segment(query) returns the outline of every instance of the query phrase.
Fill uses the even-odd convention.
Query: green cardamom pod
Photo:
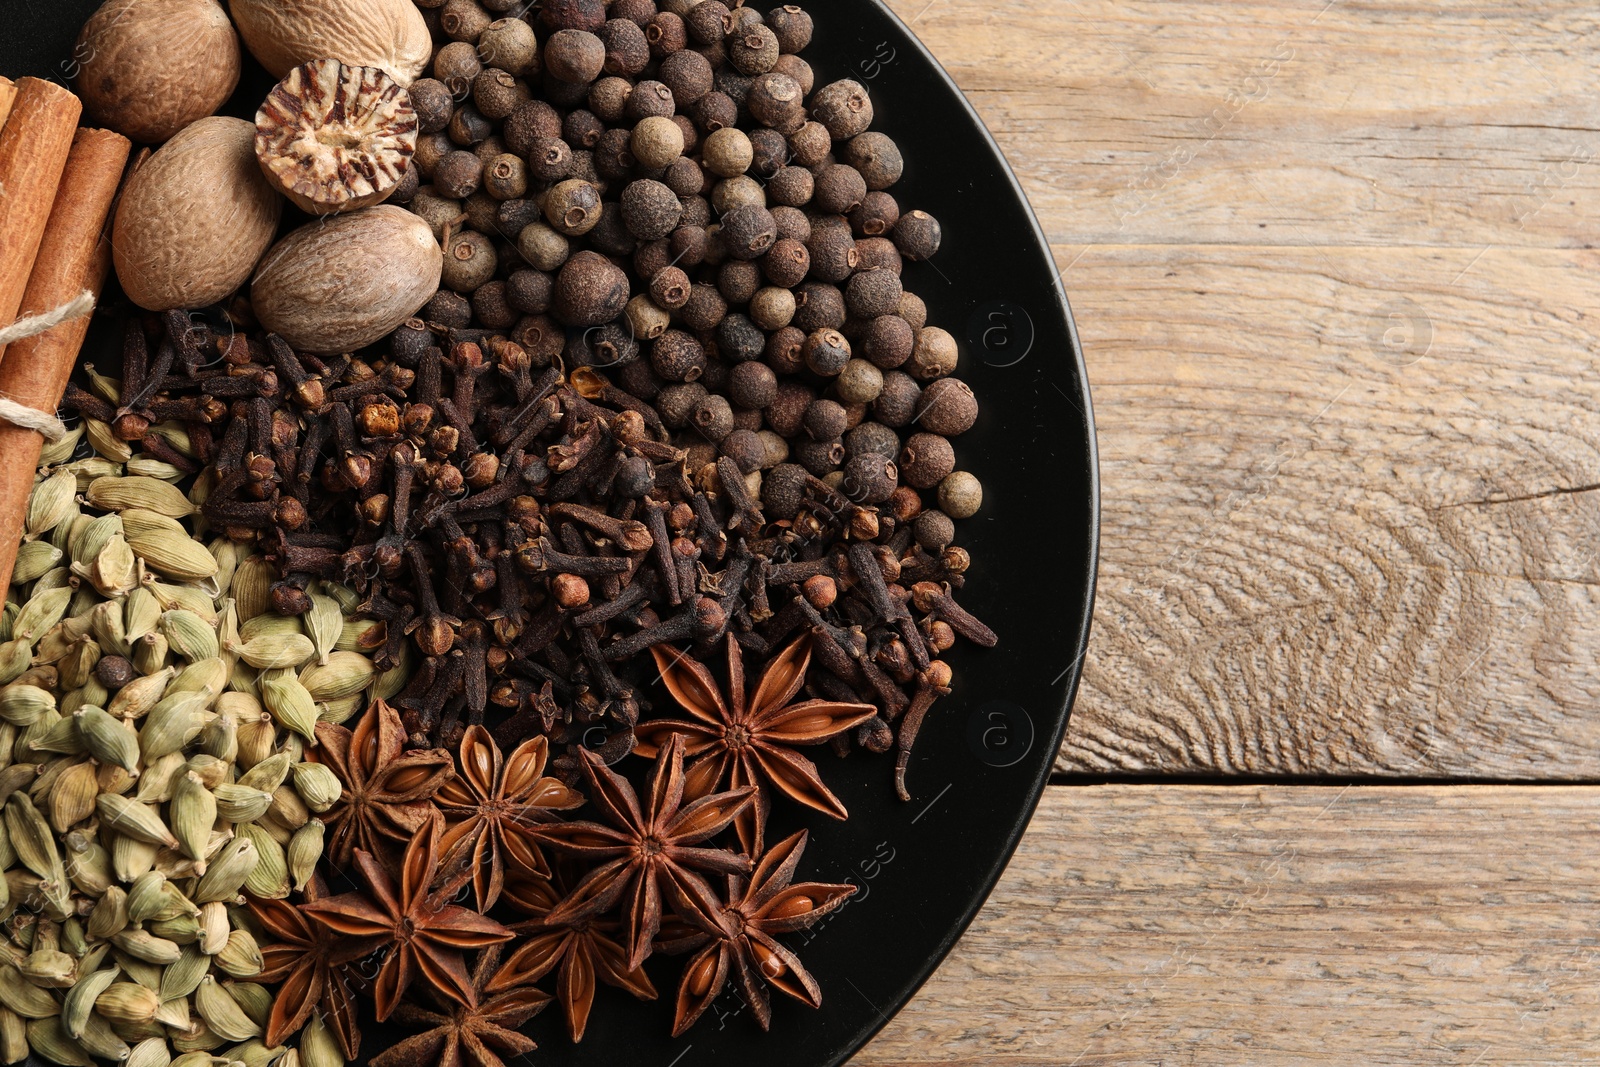
[[[170,648],[183,658],[193,662],[217,657],[220,650],[216,630],[195,614],[181,609],[164,612],[160,627],[168,640]]]
[[[142,454],[132,456],[124,468],[131,475],[142,478],[151,478],[172,483],[181,482],[186,475],[184,470],[169,462],[158,460]]]
[[[237,758],[238,742],[237,719],[229,712],[220,712],[203,728],[197,739],[198,746],[201,753],[215,758],[227,764],[234,764]]]
[[[246,1067],[271,1067],[275,1063],[282,1063],[282,1058],[289,1051],[281,1046],[269,1048],[258,1038],[235,1046],[226,1052],[230,1064]],[[266,1018],[257,1018],[252,1006],[245,999],[253,994],[240,994],[246,983],[224,983],[254,1021],[264,1028],[268,1025]]]
[[[180,946],[171,941],[157,937],[145,930],[129,928],[112,937],[112,944],[124,952],[138,959],[160,966],[169,965],[177,960],[182,952]]]
[[[19,586],[34,581],[58,565],[65,557],[65,553],[47,541],[34,541],[23,544],[18,550],[11,583]]]
[[[112,955],[116,964],[130,980],[151,990],[158,989],[160,980],[161,967],[127,953],[113,946]]]
[[[241,623],[240,632],[242,642],[248,643],[263,637],[278,637],[305,636],[305,628],[301,617],[280,615],[275,613],[259,614],[248,621]]]
[[[280,752],[256,764],[238,778],[238,784],[262,791],[270,792],[283,783],[291,768],[291,761],[288,754]]]
[[[279,635],[267,635],[247,640],[235,650],[241,659],[249,666],[265,670],[296,670],[315,655],[315,648],[310,638],[298,633]],[[66,607],[63,600],[62,611]],[[20,626],[17,632],[22,633]]]
[[[81,1038],[84,1027],[94,1007],[94,1000],[115,981],[120,971],[114,966],[108,969],[92,972],[79,979],[64,997],[61,1018],[68,1035],[75,1039]]]
[[[127,892],[119,886],[111,886],[106,889],[89,914],[87,932],[91,938],[104,941],[127,928],[129,924]]]
[[[139,732],[139,746],[144,759],[148,762],[181,749],[196,738],[205,725],[204,710],[210,695],[204,693],[180,693],[167,695],[151,710]]]
[[[94,815],[96,799],[101,791],[96,766],[88,761],[75,761],[55,781],[45,799],[49,824],[59,834],[65,834],[75,825]]]
[[[197,942],[202,952],[208,955],[215,955],[225,947],[231,930],[228,913],[228,905],[220,901],[213,901],[200,905],[200,932]]]
[[[263,703],[279,725],[315,744],[315,729],[318,719],[318,709],[310,694],[290,670],[266,672],[260,682]]]
[[[48,823],[25,794],[19,792],[12,795],[5,805],[4,819],[10,844],[24,866],[44,880],[41,890],[57,910],[67,912],[70,889],[54,835]]]
[[[109,848],[113,873],[120,882],[128,883],[152,869],[160,850],[160,846],[125,833],[115,833],[112,838]]]
[[[58,1016],[61,1008],[55,998],[47,991],[26,980],[14,964],[0,961],[0,1004],[24,1019],[38,1019]]]
[[[236,770],[235,766],[207,753],[200,752],[190,757],[187,763],[187,769],[198,775],[203,785],[208,789],[212,789],[221,784],[231,781]]]
[[[202,1051],[209,1052],[226,1044],[226,1040],[212,1031],[202,1020],[196,1020],[187,1029],[174,1029],[171,1033],[170,1044],[174,1050],[183,1053]],[[187,1013],[188,1001],[174,1001],[173,1006],[182,1006]],[[208,1060],[214,1064],[216,1058],[208,1056]]]
[[[103,1016],[93,1012],[88,1018],[78,1042],[92,1057],[119,1063],[132,1053],[130,1047]]]
[[[34,593],[22,607],[12,627],[13,637],[29,641],[36,644],[39,638],[61,621],[76,591],[67,586]],[[292,665],[298,667],[310,653],[310,639],[301,638],[307,650],[307,655]]]
[[[152,1037],[141,1041],[133,1046],[123,1067],[170,1067],[172,1060],[171,1054],[164,1037]]]
[[[201,981],[194,997],[196,1011],[214,1033],[230,1041],[244,1041],[261,1035],[262,1027],[249,1017],[233,996],[210,975],[206,975]]]
[[[148,676],[137,678],[123,687],[110,702],[107,711],[115,717],[130,720],[136,720],[144,717],[162,700],[169,684],[178,672],[172,668],[166,668]]]
[[[170,649],[165,636],[158,631],[147,634],[132,644],[131,660],[135,669],[142,674],[152,674],[166,667]]]
[[[121,1023],[139,1023],[153,1021],[160,1006],[161,999],[157,992],[135,982],[114,982],[94,998],[94,1009],[110,1021]]]
[[[324,663],[311,665],[301,672],[300,680],[315,700],[322,702],[338,700],[357,696],[371,684],[376,676],[374,664],[370,658],[360,653],[336,651],[327,656]]]
[[[210,862],[190,898],[202,905],[208,902],[230,900],[238,894],[246,879],[259,861],[259,854],[250,838],[240,836],[227,843]]]
[[[121,512],[131,508],[139,508],[178,519],[193,515],[196,509],[180,490],[166,481],[146,476],[101,477],[90,483],[85,492],[86,499],[93,506],[103,511]]]
[[[187,771],[174,782],[169,811],[172,832],[179,842],[179,850],[191,859],[198,861],[204,859],[211,832],[217,818],[218,806],[215,798],[194,771]]]
[[[121,767],[131,773],[138,772],[140,755],[137,735],[129,730],[123,723],[100,708],[88,707],[77,710],[72,717],[83,744],[90,755],[104,763]]]
[[[285,899],[290,893],[290,883],[285,848],[262,826],[251,821],[238,825],[237,832],[252,841],[260,858],[243,885],[243,889],[254,897],[265,899]]]
[[[143,923],[156,917],[166,904],[161,890],[167,883],[165,876],[155,871],[150,871],[135,879],[128,890],[127,907],[129,921],[136,924]]]
[[[106,515],[92,518],[76,531],[68,546],[70,556],[74,564],[83,567],[90,567],[112,537],[122,537],[123,529],[121,519],[116,515]]]
[[[234,783],[222,783],[212,790],[219,815],[230,822],[239,823],[250,823],[266,814],[272,798],[270,793]]]
[[[218,967],[231,977],[244,979],[255,977],[265,968],[263,956],[253,936],[246,929],[236,928],[231,931],[226,944],[215,958]]]
[[[35,756],[40,753],[50,753],[66,755],[79,755],[86,752],[86,748],[70,711],[63,710],[63,716],[51,728],[33,739],[30,746]]]
[[[237,731],[238,746],[237,763],[241,768],[249,768],[271,756],[277,745],[277,728],[275,720],[257,702],[255,715],[238,715],[239,725]],[[246,694],[232,694],[242,697]]]
[[[192,662],[178,673],[168,688],[168,695],[181,692],[206,694],[209,705],[214,704],[226,688],[230,673],[227,662],[219,656]]]
[[[8,685],[29,669],[32,658],[32,651],[28,642],[19,640],[6,640],[0,647],[0,685]]]
[[[274,790],[266,818],[292,830],[297,830],[304,826],[311,817],[311,813],[297,792],[292,786],[285,784]]]
[[[295,892],[303,892],[324,852],[325,827],[321,820],[311,819],[294,833],[286,850],[289,871]]]
[[[74,689],[85,687],[93,677],[93,673],[103,653],[97,642],[90,637],[86,636],[76,642],[66,657],[57,664],[60,684],[67,688]]]
[[[22,1018],[8,1008],[0,1006],[0,1062],[11,1064],[22,1062],[28,1057],[29,1050],[26,1031],[26,1024]]]
[[[94,558],[87,564],[74,561],[71,566],[73,573],[78,577],[87,580],[102,597],[117,598],[126,595],[138,586],[140,572],[132,549],[121,535],[113,535],[101,548]]]
[[[343,625],[340,638],[335,650],[362,653],[367,653],[382,645],[385,634],[385,624],[380,620],[347,618]]]
[[[236,569],[229,591],[235,601],[241,628],[251,620],[272,611],[271,586],[277,579],[274,567],[262,556],[256,553],[241,561]]]
[[[121,836],[129,837],[155,845],[177,849],[178,842],[153,808],[118,795],[104,794],[97,799],[97,807],[103,823],[116,831]]]
[[[162,606],[150,589],[143,585],[128,594],[123,611],[125,633],[128,640],[136,640],[155,630],[159,624],[162,611]]]
[[[59,1018],[32,1018],[26,1025],[28,1042],[33,1051],[48,1061],[67,1067],[94,1067],[94,1061],[83,1047],[66,1034]]]
[[[25,527],[29,539],[36,539],[70,518],[74,511],[77,482],[73,475],[65,471],[59,471],[38,482],[30,496],[25,521]]]
[[[214,1058],[206,1050],[198,1050],[183,1053],[170,1061],[170,1067],[214,1067]],[[215,1065],[215,1067],[223,1067],[223,1065]],[[219,1039],[217,1044],[222,1044]]]
[[[320,1015],[314,1013],[301,1034],[299,1045],[300,1056],[304,1067],[344,1067],[345,1061],[337,1040]]]
[[[228,980],[223,982],[223,986],[253,1021],[265,1029],[269,1021],[273,1005],[273,993],[264,986],[253,982]],[[263,1045],[259,1049],[260,1054],[272,1052]],[[281,1048],[272,1058],[281,1053]]]
[[[314,646],[317,662],[325,665],[336,646],[343,629],[344,612],[337,601],[327,595],[311,594],[311,609],[303,616],[303,625]]]
[[[185,947],[197,943],[201,930],[198,918],[192,914],[179,914],[153,921],[147,925],[148,931],[154,936]]]
[[[216,561],[204,546],[194,541],[186,532],[176,533],[166,530],[147,531],[136,535],[130,527],[127,539],[132,550],[149,567],[163,576],[182,581],[196,581],[215,577],[218,568]],[[125,527],[129,526],[127,518],[128,512],[124,512]]]
[[[302,762],[293,765],[293,780],[295,788],[311,811],[319,814],[325,812],[338,802],[342,794],[342,785],[333,770],[323,763]]]
[[[71,430],[63,437],[55,441],[45,441],[41,450],[40,467],[54,467],[70,461],[84,435],[84,427],[80,425]],[[5,1060],[0,1062],[16,1062],[12,1060]],[[118,403],[114,399],[107,403]]]
[[[53,694],[36,686],[15,682],[0,689],[0,719],[20,727],[30,727],[41,721],[45,714],[57,711],[57,701]]]
[[[62,837],[65,854],[63,862],[72,883],[80,892],[91,898],[98,898],[109,890],[114,879],[109,853],[95,837],[83,831],[70,831]]]
[[[195,945],[186,946],[178,961],[164,970],[159,990],[160,999],[165,1000],[187,997],[195,991],[211,966],[211,959]]]

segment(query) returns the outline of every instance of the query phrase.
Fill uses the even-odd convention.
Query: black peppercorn
[[[544,70],[554,78],[567,83],[586,85],[599,77],[603,71],[606,60],[606,48],[598,36],[585,30],[563,29],[553,34],[545,43],[544,58]]]
[[[779,43],[775,34],[764,25],[756,24],[732,35],[725,42],[729,62],[742,74],[752,77],[771,71],[780,53]]]
[[[511,307],[508,301],[507,282],[491,281],[479,287],[472,295],[472,306],[477,319],[488,329],[500,331],[507,330],[517,322],[521,314],[519,310]]]
[[[663,11],[654,16],[644,28],[645,33],[652,55],[659,59],[684,49],[687,43],[687,32],[682,18],[674,13]]]
[[[743,314],[731,313],[725,317],[716,329],[715,336],[718,353],[726,361],[737,364],[760,359],[767,340],[765,333]]]
[[[807,115],[804,105],[804,93],[799,83],[787,74],[771,71],[754,78],[746,103],[752,117],[758,122],[784,135],[795,133],[807,122]]]
[[[721,129],[734,126],[738,119],[738,111],[736,103],[724,93],[713,91],[705,94],[693,102],[686,105],[687,113],[701,130],[709,134]]]
[[[759,361],[750,361],[737,364],[730,372],[728,386],[730,399],[742,409],[766,409],[777,399],[778,389],[777,377],[770,367]]]
[[[663,183],[647,179],[631,182],[622,192],[620,203],[621,217],[629,232],[640,240],[651,241],[664,239],[677,227],[681,212],[681,204],[676,194]]]
[[[854,80],[844,79],[824,87],[813,94],[811,110],[813,119],[823,125],[834,141],[844,141],[866,132],[873,120],[874,110],[870,97],[864,87]]]
[[[631,294],[627,274],[603,256],[591,251],[581,251],[573,255],[561,269],[557,277],[552,302],[552,313],[561,321],[574,326],[596,326],[611,321],[621,314]]]
[[[807,367],[814,373],[824,377],[832,377],[839,374],[851,358],[851,349],[848,341],[835,329],[819,329],[809,335],[802,350],[802,356]]]
[[[793,438],[801,433],[804,416],[815,396],[814,391],[804,384],[790,380],[779,380],[774,400],[764,409],[767,422],[772,430],[786,438]]]
[[[919,489],[932,489],[954,470],[955,456],[953,447],[947,439],[934,433],[919,432],[909,437],[901,451],[898,463],[902,477],[907,484]]]
[[[508,150],[525,157],[540,143],[546,140],[561,138],[563,131],[562,119],[549,104],[541,100],[533,100],[519,106],[503,123],[501,133]]]
[[[814,440],[827,441],[838,437],[846,430],[847,416],[842,405],[831,399],[816,399],[811,402],[802,419],[802,427],[807,436]]]
[[[904,214],[893,229],[893,241],[903,256],[913,261],[929,260],[939,249],[942,238],[942,230],[937,220],[926,212],[915,210]]]
[[[813,20],[809,13],[797,5],[782,5],[772,9],[765,16],[766,25],[771,29],[784,53],[791,54],[803,51],[811,42],[813,31]]]
[[[413,108],[417,115],[420,133],[434,133],[446,130],[454,110],[454,101],[451,92],[442,81],[432,78],[424,78],[414,82],[409,89]]]
[[[691,285],[689,298],[679,310],[679,318],[690,330],[712,330],[720,323],[727,312],[727,303],[713,285],[701,283]]]
[[[847,214],[861,204],[867,192],[867,186],[861,174],[854,168],[845,164],[833,164],[822,167],[815,176],[815,189],[812,201],[817,209],[832,214],[840,215]]]
[[[674,382],[695,382],[705,373],[706,357],[703,346],[692,335],[681,330],[669,329],[652,343],[650,361],[653,369],[663,379]]]
[[[896,428],[908,426],[915,419],[921,399],[921,387],[914,379],[900,371],[889,371],[883,374],[881,390],[871,407],[876,418],[885,425]]]
[[[686,109],[704,99],[713,90],[714,76],[712,65],[705,57],[694,51],[683,50],[667,56],[661,60],[657,73],[659,80],[670,88],[679,107]]]
[[[677,106],[672,90],[660,81],[644,80],[637,83],[628,99],[624,117],[634,122],[650,117],[669,117],[676,114]]]
[[[970,386],[956,378],[941,378],[931,383],[924,389],[918,423],[926,430],[948,437],[964,433],[974,425],[978,412],[978,405]]]
[[[863,319],[869,319],[891,314],[897,307],[904,290],[900,280],[893,272],[886,270],[870,269],[859,272],[850,278],[845,290],[846,309],[850,315]]]
[[[729,254],[740,260],[753,260],[767,253],[777,240],[777,225],[771,214],[763,207],[753,203],[736,208],[722,218],[722,236]]]
[[[629,78],[638,76],[648,66],[650,59],[649,44],[641,27],[630,20],[613,17],[595,32],[605,49],[604,73]]]

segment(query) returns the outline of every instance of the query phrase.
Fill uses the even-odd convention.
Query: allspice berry
[[[527,166],[521,157],[507,153],[495,157],[485,169],[483,180],[484,191],[498,202],[520,198],[526,193],[528,186]]]
[[[654,116],[641,120],[633,129],[630,145],[632,153],[640,165],[652,169],[663,169],[683,155],[685,142],[682,130],[669,118]]]
[[[770,10],[765,17],[766,24],[773,32],[783,53],[790,54],[801,52],[810,44],[814,30],[812,16],[799,5],[781,5]]]
[[[844,147],[843,158],[862,175],[868,190],[884,190],[896,184],[904,173],[904,160],[897,144],[889,137],[881,132],[867,131],[849,141]]]
[[[874,109],[866,89],[855,80],[845,79],[833,83],[817,91],[812,98],[811,112],[813,120],[821,124],[835,142],[848,140],[868,131],[874,117]]]
[[[631,183],[623,190],[620,203],[622,219],[628,231],[639,240],[650,241],[666,238],[676,228],[682,213],[682,206],[676,194],[663,183],[648,179],[642,179]]]
[[[486,235],[468,230],[453,236],[445,252],[441,283],[457,293],[471,293],[492,279],[498,266],[498,258],[492,241]]]
[[[884,370],[899,368],[910,359],[914,349],[916,335],[910,324],[897,314],[880,315],[867,324],[860,337],[859,346],[862,355]]]
[[[415,81],[409,88],[412,106],[418,118],[419,132],[423,134],[437,133],[447,128],[454,111],[454,98],[442,82],[432,78]]]
[[[848,362],[835,381],[834,389],[839,398],[846,403],[870,403],[876,400],[883,390],[883,372],[866,359],[854,358]]]
[[[845,164],[825,165],[816,175],[813,202],[819,210],[832,214],[841,215],[848,214],[861,204],[868,190],[864,178],[856,169]]]
[[[631,295],[627,274],[601,254],[585,250],[572,255],[557,275],[552,304],[552,312],[557,319],[569,325],[588,327],[607,323],[621,315]]]
[[[896,428],[907,426],[916,418],[921,399],[922,390],[914,379],[900,371],[892,370],[882,374],[879,394],[872,402],[873,412],[876,418],[885,425]]]
[[[891,270],[867,269],[852,276],[846,286],[845,295],[847,309],[853,317],[866,320],[891,314],[897,307],[904,290],[900,279]]]
[[[692,335],[681,330],[669,329],[653,342],[650,358],[652,367],[659,376],[668,381],[693,383],[703,375],[706,364],[704,348]]]
[[[519,77],[537,74],[539,69],[539,55],[536,36],[531,26],[521,18],[503,18],[490,24],[479,36],[477,46],[479,57],[487,66],[497,68]]]
[[[893,241],[903,256],[913,261],[921,261],[929,259],[938,252],[942,241],[942,231],[939,223],[931,214],[918,210],[914,210],[902,216],[893,230]]]
[[[546,43],[544,57],[545,69],[554,79],[573,84],[588,84],[601,76],[606,60],[605,44],[594,34],[583,30],[563,29],[552,35]]]
[[[846,496],[855,501],[870,505],[880,504],[887,500],[898,486],[898,469],[893,460],[876,453],[866,453],[848,460],[844,466],[845,478],[843,488]]]
[[[485,69],[473,82],[473,101],[479,112],[492,121],[501,121],[531,99],[531,92],[526,83],[507,72],[496,68]]]
[[[537,222],[524,227],[519,233],[516,244],[519,253],[530,266],[543,271],[552,272],[560,268],[567,260],[570,253],[570,245],[566,237],[555,229],[541,222]]]
[[[731,126],[714,131],[706,138],[703,148],[703,158],[705,166],[722,177],[733,177],[747,173],[753,159],[753,147],[749,136],[743,131]]]
[[[544,205],[545,216],[552,228],[568,236],[581,236],[594,228],[601,216],[601,199],[599,190],[593,185],[580,179],[569,179],[554,186],[546,195]]]
[[[803,90],[795,79],[784,73],[770,72],[761,75],[754,80],[746,104],[753,118],[765,126],[785,135],[797,132],[806,121]]]
[[[979,407],[970,386],[958,379],[941,378],[924,388],[922,400],[923,407],[917,422],[926,430],[946,436],[955,436],[966,432],[975,424]]]
[[[953,541],[955,537],[954,523],[949,515],[939,510],[926,510],[917,515],[912,524],[913,535],[918,545],[928,552],[933,554],[942,553]]]
[[[959,360],[959,349],[955,338],[941,327],[929,326],[917,332],[911,359],[907,368],[914,377],[926,381],[947,376],[956,370]]]
[[[764,25],[757,24],[729,37],[725,44],[729,61],[740,74],[753,77],[771,71],[781,53],[776,35]]]
[[[807,336],[801,354],[806,366],[814,373],[824,377],[833,377],[839,374],[849,362],[852,354],[848,340],[835,329],[820,329]]]
[[[939,483],[938,494],[940,508],[953,519],[967,519],[973,516],[981,509],[983,494],[981,483],[975,476],[967,472],[957,471],[948,475]]]
[[[675,310],[683,307],[689,299],[691,284],[687,274],[678,267],[669,266],[656,273],[651,279],[649,290],[651,299],[661,307],[670,310]]]
[[[908,438],[901,452],[898,463],[902,478],[907,484],[919,489],[932,489],[954,470],[955,459],[954,448],[946,438],[932,433],[917,433]]]
[[[777,227],[772,215],[765,207],[755,204],[749,204],[737,208],[725,214],[722,220],[722,235],[728,254],[740,260],[754,260],[768,252],[777,240]]]
[[[757,361],[748,361],[736,365],[730,372],[728,386],[729,395],[734,404],[744,409],[766,409],[776,400],[778,392],[777,376],[769,366]]]

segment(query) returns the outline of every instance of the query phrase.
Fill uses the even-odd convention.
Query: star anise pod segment
[[[521,1056],[536,1049],[536,1043],[516,1030],[548,1003],[551,997],[538,990],[523,986],[496,993],[489,988],[497,977],[501,947],[497,944],[483,951],[477,960],[465,1004],[452,1004],[442,1013],[410,1003],[400,1005],[395,1017],[406,1023],[429,1028],[401,1041],[370,1061],[374,1067],[505,1067],[501,1054]]]

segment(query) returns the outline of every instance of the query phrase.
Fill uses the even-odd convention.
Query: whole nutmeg
[[[379,68],[347,66],[331,58],[300,65],[275,87],[256,115],[255,151],[269,180],[304,212],[321,215],[370,206],[391,196],[407,171],[417,147],[419,122],[406,91]]]
[[[243,120],[212,116],[191,124],[160,149],[131,177],[121,198],[113,228],[112,247],[117,274],[128,297],[141,307],[155,311],[202,307],[222,300],[244,284],[273,240],[284,203],[270,185],[255,159],[255,127]]]
[[[433,56],[432,36],[421,13],[411,0],[232,0],[229,10],[248,49],[275,78],[281,78],[299,64],[330,57],[350,65],[379,67],[405,87],[420,76]]]
[[[401,207],[382,205],[304,225],[281,240],[264,258],[251,286],[252,307],[263,328],[281,335],[296,350],[322,354],[351,352],[380,340],[415,314],[439,288],[444,257],[427,223]]]
[[[139,142],[159,145],[196,120],[212,115],[232,95],[242,73],[239,40],[223,8],[214,0],[109,0],[87,21],[79,35],[75,55],[82,60],[76,86],[90,118]],[[174,62],[174,53],[181,53],[182,62]]]

